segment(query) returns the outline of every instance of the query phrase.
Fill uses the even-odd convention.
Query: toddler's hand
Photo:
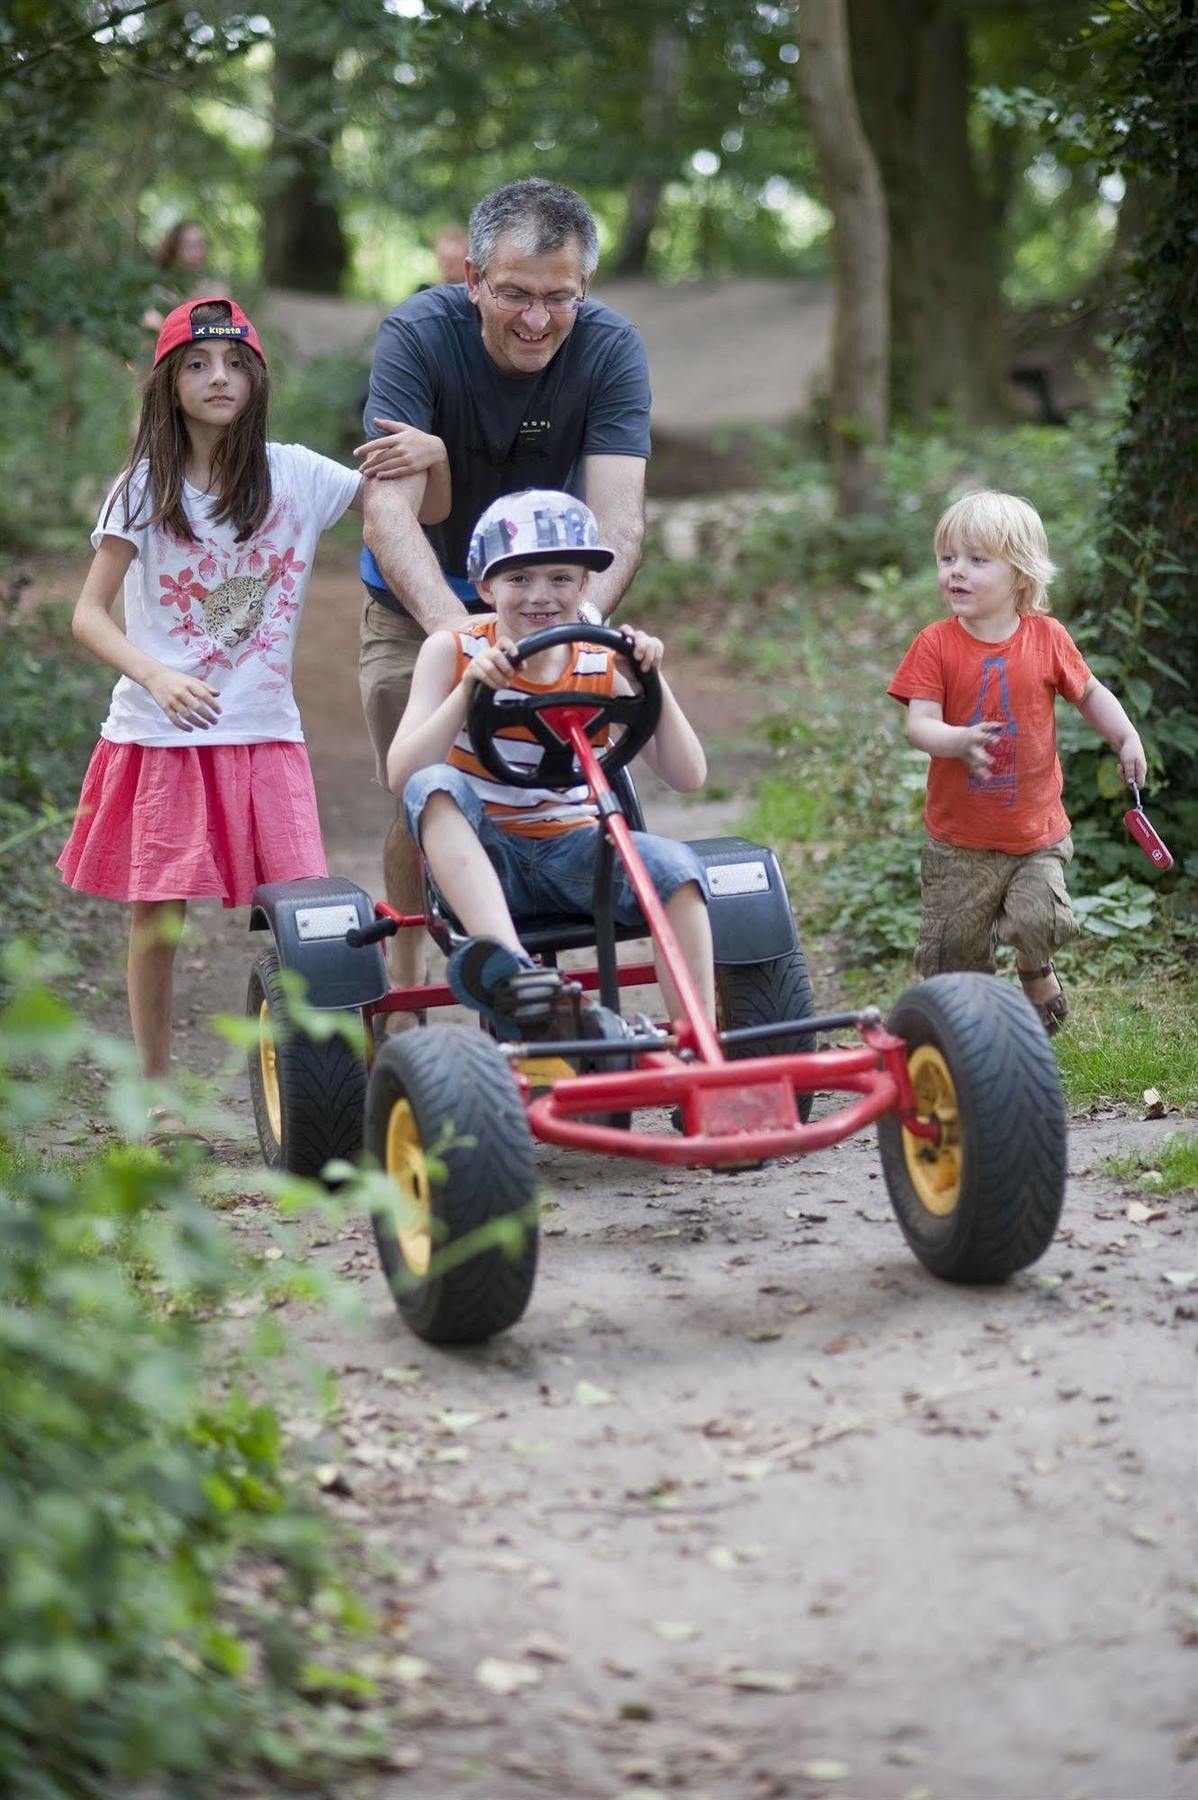
[[[369,479],[398,479],[427,470],[446,456],[444,443],[440,438],[399,422],[379,417],[374,420],[375,424],[388,430],[389,435],[356,447],[353,452],[354,456],[363,458],[362,473]]]
[[[630,659],[642,670],[655,670],[661,666],[664,656],[664,645],[662,640],[630,625],[622,625],[619,630],[628,642]]]
[[[194,728],[203,730],[215,723],[220,713],[218,690],[197,678],[164,667],[147,681],[146,688],[174,726],[187,733]]]
[[[494,645],[486,648],[468,662],[462,678],[463,685],[472,681],[498,690],[511,683],[515,671],[509,657],[516,652],[516,643],[509,637],[499,637]]]
[[[1119,774],[1122,780],[1129,785],[1141,786],[1145,784],[1147,773],[1146,756],[1139,736],[1134,731],[1117,746]]]
[[[987,745],[1005,729],[1000,721],[983,721],[973,726],[960,728],[961,736],[958,756],[965,761],[971,773],[984,781],[993,770],[994,764]]]

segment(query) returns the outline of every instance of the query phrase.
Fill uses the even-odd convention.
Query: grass
[[[1128,1183],[1157,1193],[1198,1194],[1198,1134],[1176,1133],[1166,1138],[1152,1153],[1135,1151],[1106,1158],[1104,1165],[1113,1175]]]
[[[1190,1114],[1198,1111],[1198,981],[1180,976],[1151,984],[1150,992],[1129,991],[1125,980],[1108,984],[1100,979],[1068,981],[1071,1011],[1067,1025],[1054,1041],[1069,1104],[1076,1108],[1097,1105],[1142,1106],[1145,1089],[1156,1088],[1164,1104]]]

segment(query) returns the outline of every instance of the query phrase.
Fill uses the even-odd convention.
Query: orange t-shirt
[[[1063,776],[1056,748],[1054,706],[1057,694],[1076,704],[1090,679],[1090,670],[1063,625],[1045,614],[1026,614],[1010,637],[995,644],[974,638],[955,617],[941,620],[920,632],[890,682],[887,693],[904,704],[916,699],[939,702],[946,724],[965,725],[994,720],[1005,728],[988,746],[994,766],[986,780],[977,777],[958,757],[931,757],[924,820],[931,837],[957,846],[1025,854],[1061,840],[1071,827],[1061,799]]]
[[[500,828],[525,837],[548,837],[597,823],[597,810],[585,781],[565,790],[519,787],[496,781],[476,758],[465,726],[450,749],[447,762],[466,774],[483,799],[485,810]],[[518,672],[498,696],[501,708],[503,698],[565,690],[606,695],[615,691],[615,652],[579,641],[568,646],[569,657],[563,674],[548,684],[538,683]],[[494,643],[498,626],[494,617],[454,633],[457,649],[455,685],[461,682],[468,660]],[[500,725],[494,734],[502,746],[502,753],[510,762],[536,767],[542,755],[541,746],[526,727]],[[608,747],[609,733],[605,729],[594,742],[600,753]]]

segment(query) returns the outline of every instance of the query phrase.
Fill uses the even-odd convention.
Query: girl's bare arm
[[[220,713],[217,690],[195,677],[173,670],[133,644],[110,614],[136,551],[130,541],[106,535],[95,555],[73,612],[72,634],[94,657],[145,687],[172,723],[183,732],[208,728]]]

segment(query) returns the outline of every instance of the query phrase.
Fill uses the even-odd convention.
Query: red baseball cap
[[[164,320],[157,340],[154,359],[155,368],[172,349],[189,342],[222,339],[240,339],[252,348],[265,365],[266,360],[254,326],[236,302],[223,294],[190,300],[173,309]],[[222,305],[228,309],[229,318],[195,323],[194,314],[198,308],[214,304]]]

